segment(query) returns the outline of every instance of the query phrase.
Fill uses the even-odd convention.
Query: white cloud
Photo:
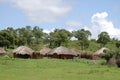
[[[48,29],[44,29],[43,32],[48,33],[49,35],[49,33],[54,31],[56,29],[54,28],[53,28],[49,30]]]
[[[3,1],[9,2],[10,3],[16,7],[20,8],[26,15],[27,17],[28,15],[29,20],[32,21],[40,23],[46,22],[44,23],[49,22],[54,22],[58,20],[62,17],[65,17],[67,13],[71,10],[71,6],[70,8],[69,3],[64,2],[64,0],[0,0],[0,2]]]
[[[92,32],[92,38],[93,38],[97,39],[98,35],[99,34],[104,31],[108,32],[111,37],[115,37],[120,39],[120,29],[116,28],[113,23],[112,21],[108,20],[108,13],[107,12],[103,12],[101,13],[96,13],[92,16],[91,20],[91,24],[90,27],[86,27]]]
[[[45,30],[44,28],[43,32],[48,34],[52,31],[50,30]]]

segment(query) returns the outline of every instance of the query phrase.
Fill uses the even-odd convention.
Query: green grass
[[[92,61],[83,59],[68,60],[50,59],[45,58],[43,59],[36,59],[38,60],[32,59],[6,59],[2,57],[0,57],[0,80],[120,80],[119,73],[120,75],[120,69],[115,67],[111,67],[102,65],[99,65],[91,64]]]

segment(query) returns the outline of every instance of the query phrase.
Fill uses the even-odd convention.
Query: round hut
[[[104,47],[100,49],[93,54],[96,55],[104,54],[105,49],[106,50],[110,50],[109,49]]]
[[[77,53],[74,52],[76,51],[73,51],[65,47],[61,46],[62,47],[58,47],[54,49],[47,53],[48,57],[56,58],[63,59],[73,59],[76,55],[77,57]]]
[[[0,55],[5,55],[7,52],[3,49],[5,48],[0,48]]]
[[[43,47],[40,51],[40,54],[45,57],[46,57],[48,52],[52,50],[51,49],[47,47]]]
[[[13,50],[13,57],[16,58],[32,58],[32,53],[33,55],[34,50],[32,50],[32,49],[25,46],[21,46]]]
[[[94,53],[93,54],[93,59],[101,59],[101,55],[105,53],[104,52],[105,50],[109,50],[110,49],[104,47],[100,49]]]

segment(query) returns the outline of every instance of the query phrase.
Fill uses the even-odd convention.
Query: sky
[[[46,32],[48,33],[52,31],[57,28],[58,29],[65,29],[70,31],[82,29],[90,30],[92,34],[92,36],[91,38],[97,39],[98,35],[99,34],[104,31],[108,32],[108,33],[112,39],[114,37],[120,39],[120,0],[0,0],[0,30],[5,29],[8,27],[13,27],[14,29],[19,28],[21,28],[29,25],[30,26],[35,27],[33,26],[38,26],[44,30],[44,32]]]

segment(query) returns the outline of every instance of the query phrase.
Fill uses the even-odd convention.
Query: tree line
[[[98,35],[98,39],[97,40],[93,39],[90,39],[90,38],[92,35],[90,31],[88,30],[82,29],[70,32],[70,31],[63,29],[56,29],[52,32],[50,32],[49,34],[42,31],[44,30],[38,26],[30,27],[32,26],[28,26],[21,28],[13,29],[13,27],[8,27],[7,29],[1,30],[0,31],[0,47],[10,48],[14,48],[18,46],[25,45],[31,46],[32,45],[49,44],[49,47],[52,48],[58,47],[61,46],[67,46],[70,41],[72,41],[71,38],[75,37],[77,39],[73,41],[76,41],[77,41],[79,46],[81,47],[81,50],[84,50],[88,48],[91,41],[95,41],[99,44],[100,42],[100,46],[103,47],[109,42],[111,41],[116,43],[115,44],[115,45],[118,49],[120,46],[120,41],[118,39],[112,38],[112,40],[107,32],[102,32]]]

